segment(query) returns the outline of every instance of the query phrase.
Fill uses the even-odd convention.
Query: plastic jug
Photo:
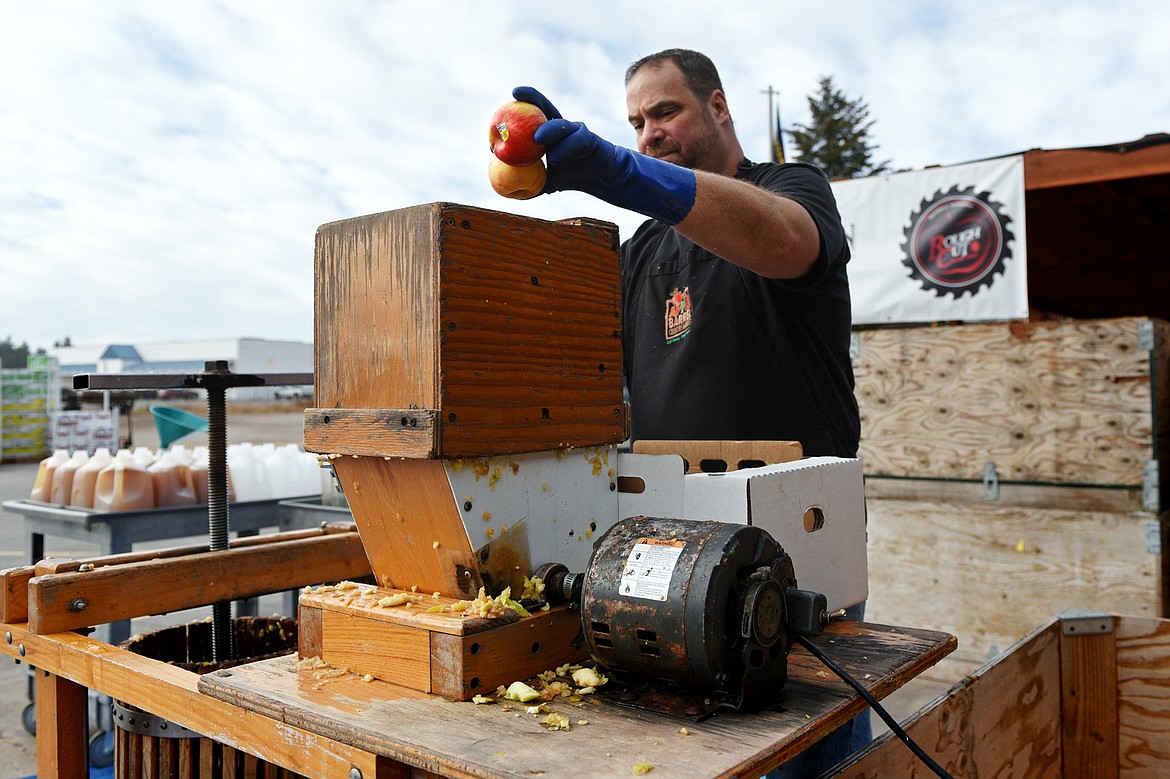
[[[272,492],[265,460],[261,458],[252,443],[242,443],[228,447],[227,458],[230,474],[230,481],[235,487],[236,498],[242,502],[265,500],[272,498]]]
[[[189,449],[182,444],[176,443],[170,446],[166,451],[179,463],[189,467],[195,458],[195,454],[193,450]]]
[[[125,450],[120,450],[115,457],[114,461],[101,470],[97,479],[94,495],[94,509],[98,511],[121,511],[146,509],[155,507],[153,483],[151,476],[142,465],[137,462],[132,454]]]
[[[50,502],[64,505],[70,502],[73,482],[78,469],[88,461],[89,457],[85,450],[77,450],[68,460],[57,467],[54,473],[51,487]]]
[[[305,488],[303,474],[304,453],[294,444],[286,444],[275,448],[273,454],[264,462],[271,490],[270,497],[278,499],[305,495],[312,491]]]
[[[321,475],[322,469],[317,454],[301,451],[298,466],[298,476],[299,488],[298,495],[321,495],[323,487]]]
[[[146,468],[151,477],[154,489],[155,505],[160,506],[192,505],[198,502],[190,467],[168,451],[163,453],[159,459]]]
[[[197,502],[201,504],[208,504],[208,471],[209,463],[206,448],[202,447],[196,447],[193,459],[189,466]],[[235,502],[237,498],[235,493],[232,475],[229,468],[227,476],[228,502]]]
[[[31,501],[50,502],[51,498],[53,478],[58,467],[70,459],[68,451],[64,449],[57,449],[51,455],[40,462],[36,478],[30,494]]]
[[[81,508],[92,508],[93,504],[97,478],[101,470],[111,463],[113,458],[108,448],[102,447],[96,450],[83,466],[79,467],[74,477],[70,493],[69,506]]]

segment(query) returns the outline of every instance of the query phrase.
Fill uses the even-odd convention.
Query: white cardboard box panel
[[[637,515],[678,518],[682,516],[684,485],[684,462],[682,456],[671,454],[634,454],[620,451],[618,458],[619,491],[618,496],[618,518],[622,519]]]
[[[799,587],[824,593],[831,611],[864,601],[868,593],[863,469],[859,459],[815,457],[781,464],[717,474],[703,473],[685,475],[682,518],[749,524],[763,528],[778,541],[793,560]],[[805,531],[805,511],[819,509],[824,522],[813,532]]]

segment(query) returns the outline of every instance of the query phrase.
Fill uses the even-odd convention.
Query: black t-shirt
[[[807,455],[856,456],[860,427],[850,356],[851,310],[846,266],[850,252],[828,180],[819,169],[804,164],[743,163],[736,176],[797,201],[812,215],[821,235],[821,253],[810,272],[798,280],[771,280],[716,257],[657,220],[646,221],[622,247],[625,377],[630,395],[632,439],[717,440],[797,440]]]

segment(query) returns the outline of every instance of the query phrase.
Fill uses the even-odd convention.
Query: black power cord
[[[794,641],[806,649],[816,658],[836,674],[865,700],[889,727],[894,734],[937,776],[943,779],[955,779],[944,769],[913,740],[875,698],[856,680],[847,672],[830,659],[805,637],[800,635],[794,635]]]

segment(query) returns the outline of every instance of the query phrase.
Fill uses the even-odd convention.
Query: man
[[[622,247],[625,370],[633,439],[800,440],[806,455],[856,456],[860,429],[849,350],[851,315],[846,265],[850,252],[827,178],[816,167],[799,164],[753,164],[744,157],[716,69],[704,54],[673,48],[638,60],[626,72],[627,107],[639,154],[607,142],[579,123],[566,121],[545,97],[531,87],[517,87],[512,96],[539,105],[551,120],[537,130],[536,141],[547,146],[548,179],[544,191],[579,190],[651,218]],[[868,715],[861,716],[770,776],[815,776],[869,740]]]
[[[745,160],[715,68],[702,53],[670,49],[635,62],[627,72],[627,104],[640,155],[608,143],[579,123],[568,122],[534,89],[519,87],[513,95],[541,106],[552,120],[538,130],[536,140],[549,146],[547,192],[574,188],[651,217],[622,248],[625,369],[633,439],[798,440],[807,455],[856,456],[860,427],[849,354],[851,316],[847,275],[848,247],[828,181],[819,170],[804,164],[754,164]]]

